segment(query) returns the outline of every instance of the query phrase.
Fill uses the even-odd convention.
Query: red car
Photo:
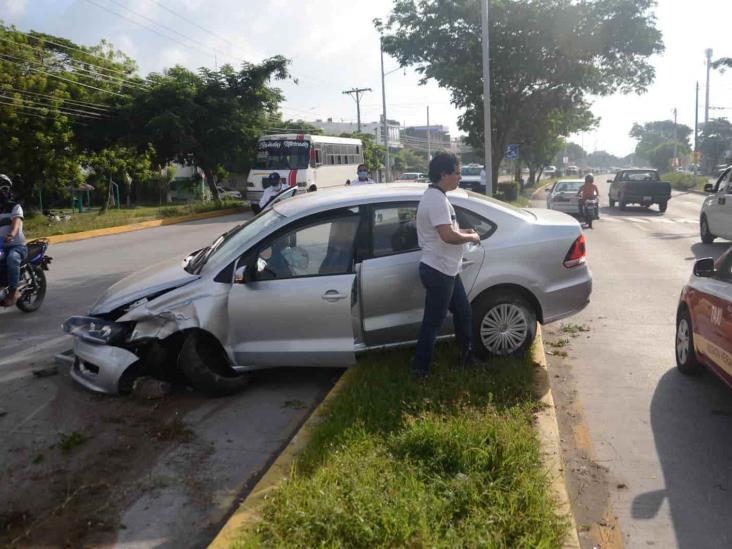
[[[706,366],[732,388],[732,246],[716,262],[711,258],[698,259],[694,265],[693,275],[682,291],[677,312],[676,333],[675,345],[677,366],[683,374],[699,374]]]

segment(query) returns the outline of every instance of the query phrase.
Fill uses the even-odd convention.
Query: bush
[[[687,191],[691,189],[703,189],[704,184],[708,182],[707,178],[700,176],[690,174],[674,172],[669,172],[661,176],[661,180],[670,182],[674,189],[682,191]]]
[[[520,191],[520,183],[513,181],[509,182],[499,182],[497,186],[497,198],[507,201],[513,201],[517,199]]]

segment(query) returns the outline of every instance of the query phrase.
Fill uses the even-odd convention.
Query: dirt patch
[[[580,543],[583,549],[624,547],[622,534],[611,506],[611,487],[620,489],[620,484],[614,482],[607,468],[597,462],[588,425],[585,421],[581,401],[578,397],[571,364],[572,340],[577,337],[591,337],[587,329],[568,329],[564,326],[543,328],[548,350],[562,348],[562,353],[547,351],[548,369],[557,412],[567,488],[579,532]]]
[[[113,542],[118,528],[124,528],[119,519],[119,512],[142,494],[155,489],[158,481],[145,474],[160,455],[175,445],[190,444],[195,437],[180,418],[201,400],[182,390],[165,399],[153,402],[94,395],[70,385],[65,376],[45,380],[48,389],[40,394],[32,379],[9,394],[10,402],[6,408],[23,422],[14,424],[7,415],[0,424],[3,441],[0,447],[0,547],[67,547],[96,546]],[[12,412],[23,408],[24,400],[40,398],[37,412],[30,414]]]

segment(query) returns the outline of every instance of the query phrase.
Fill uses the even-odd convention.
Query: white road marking
[[[69,335],[64,335],[52,339],[40,344],[33,345],[29,348],[11,355],[0,360],[0,367],[26,360],[32,357],[39,352],[60,347],[62,343],[66,343],[67,348],[71,346],[71,341]]]

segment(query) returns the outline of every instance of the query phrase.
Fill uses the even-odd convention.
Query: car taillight
[[[580,235],[574,242],[570,248],[564,260],[563,265],[567,268],[571,268],[586,263],[586,250],[585,239],[584,235]]]

